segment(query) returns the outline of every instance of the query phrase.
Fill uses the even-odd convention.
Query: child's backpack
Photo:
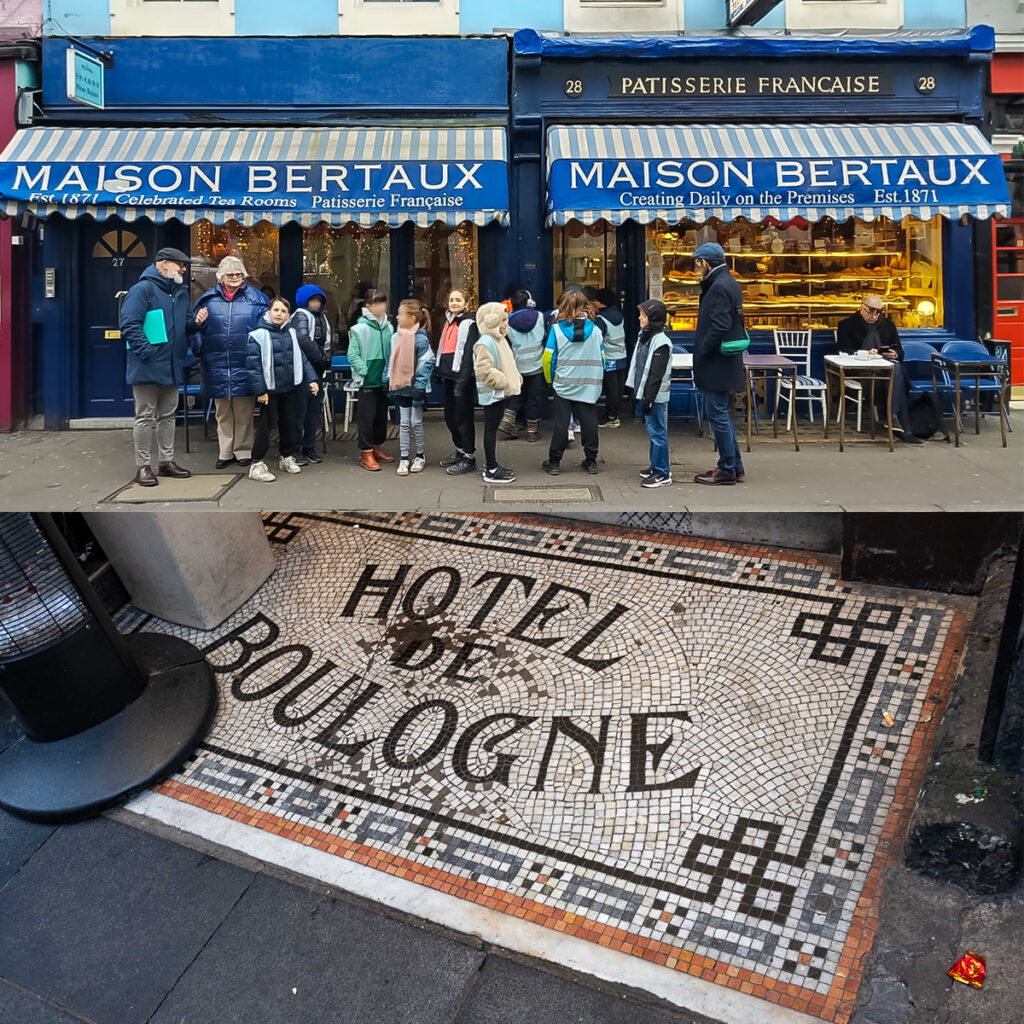
[[[945,441],[949,443],[950,437],[944,427],[941,409],[938,396],[932,390],[922,392],[912,392],[908,397],[908,405],[909,427],[912,434],[922,439],[928,439],[940,431]]]

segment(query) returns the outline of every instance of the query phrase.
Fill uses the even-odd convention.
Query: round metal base
[[[208,731],[218,703],[214,674],[196,646],[175,637],[158,634],[132,634],[125,637],[147,682],[140,697],[106,721],[67,738],[50,742],[36,742],[25,737],[0,754],[0,807],[19,817],[40,822],[65,822],[93,816],[170,774],[186,760]]]

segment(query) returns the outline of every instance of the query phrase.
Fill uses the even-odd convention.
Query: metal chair
[[[826,419],[826,385],[824,381],[810,375],[811,341],[811,330],[789,331],[775,329],[773,333],[776,354],[792,359],[802,365],[803,372],[797,375],[795,387],[793,381],[781,377],[776,388],[775,415],[777,416],[780,397],[785,396],[788,400],[786,430],[791,429],[793,407],[796,400],[807,400],[809,420],[814,423],[813,405],[816,400],[821,403],[822,419]]]
[[[841,417],[845,411],[845,400],[851,401],[855,404],[856,412],[856,429],[859,434],[862,429],[862,425],[864,390],[861,382],[854,380],[845,380],[844,396],[844,402],[837,402],[836,423],[839,423]],[[832,330],[833,345],[838,351],[837,331]]]
[[[686,403],[693,402],[699,435],[703,435],[701,411],[702,396],[694,381],[694,371],[691,367],[672,371],[670,386],[670,405],[678,398]]]
[[[962,402],[972,391],[974,397],[976,424],[977,429],[978,418],[988,415],[1004,416],[1008,430],[1012,431],[1008,408],[1001,403],[1006,381],[997,372],[983,373],[960,374],[960,381]],[[979,342],[963,340],[956,340],[945,343],[940,350],[941,355],[954,359],[986,361],[992,359],[992,355],[984,345]],[[981,394],[996,394],[996,408],[986,410],[980,408]],[[944,368],[942,373],[947,389],[955,395],[956,389],[955,378]],[[957,418],[958,430],[963,431],[962,410],[958,406],[954,411]]]

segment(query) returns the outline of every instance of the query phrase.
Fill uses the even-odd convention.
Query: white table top
[[[692,369],[693,365],[693,354],[688,352],[673,352],[671,366],[672,370],[687,369]]]
[[[845,368],[881,368],[888,369],[892,367],[893,362],[880,356],[863,359],[854,355],[842,354],[829,354],[824,357],[826,363]]]

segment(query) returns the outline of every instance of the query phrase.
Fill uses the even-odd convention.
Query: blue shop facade
[[[241,256],[256,287],[291,300],[302,283],[316,283],[326,292],[328,313],[342,341],[356,291],[368,284],[384,289],[393,301],[417,295],[439,316],[449,288],[460,285],[475,295],[498,293],[508,232],[508,41],[503,38],[240,38],[92,39],[92,48],[111,53],[103,110],[68,101],[66,89],[67,39],[53,38],[42,44],[43,115],[18,133],[0,158],[0,205],[8,215],[33,219],[29,404],[49,428],[93,425],[132,416],[131,391],[125,383],[125,348],[118,331],[118,300],[164,245],[190,252],[193,299],[215,283],[215,267],[226,254]]]
[[[699,286],[689,253],[704,240],[720,241],[742,286],[755,350],[771,348],[771,328],[812,328],[819,363],[839,319],[855,311],[865,290],[879,293],[903,334],[934,340],[975,337],[991,283],[991,217],[1006,214],[1008,197],[1001,164],[980,130],[985,70],[995,43],[992,30],[893,34],[882,37],[766,36],[578,37],[521,31],[512,38],[314,38],[94,39],[89,45],[111,54],[103,110],[67,99],[67,38],[43,40],[41,114],[0,153],[0,210],[36,226],[27,236],[30,269],[27,405],[52,429],[117,420],[133,413],[117,322],[118,299],[164,244],[191,252],[194,297],[213,284],[215,265],[228,253],[241,256],[256,287],[292,299],[302,283],[319,284],[340,337],[357,288],[368,283],[385,289],[393,301],[416,295],[440,321],[449,287],[465,287],[476,302],[503,299],[520,283],[547,307],[569,283],[616,290],[633,333],[636,304],[651,296],[665,300],[678,344],[692,340]]]
[[[1000,160],[980,130],[986,70],[994,44],[993,30],[982,27],[963,32],[895,33],[880,37],[806,35],[639,38],[573,38],[522,31],[514,37],[512,60],[512,222],[526,283],[548,299],[571,283],[615,289],[629,319],[643,298],[662,298],[678,343],[689,343],[695,324],[700,282],[689,255],[703,241],[718,241],[742,286],[753,351],[772,349],[772,329],[812,329],[817,368],[839,320],[855,312],[865,291],[880,294],[903,335],[934,341],[976,337],[979,300],[991,290],[986,260],[993,216],[1007,215],[1009,199]]]

